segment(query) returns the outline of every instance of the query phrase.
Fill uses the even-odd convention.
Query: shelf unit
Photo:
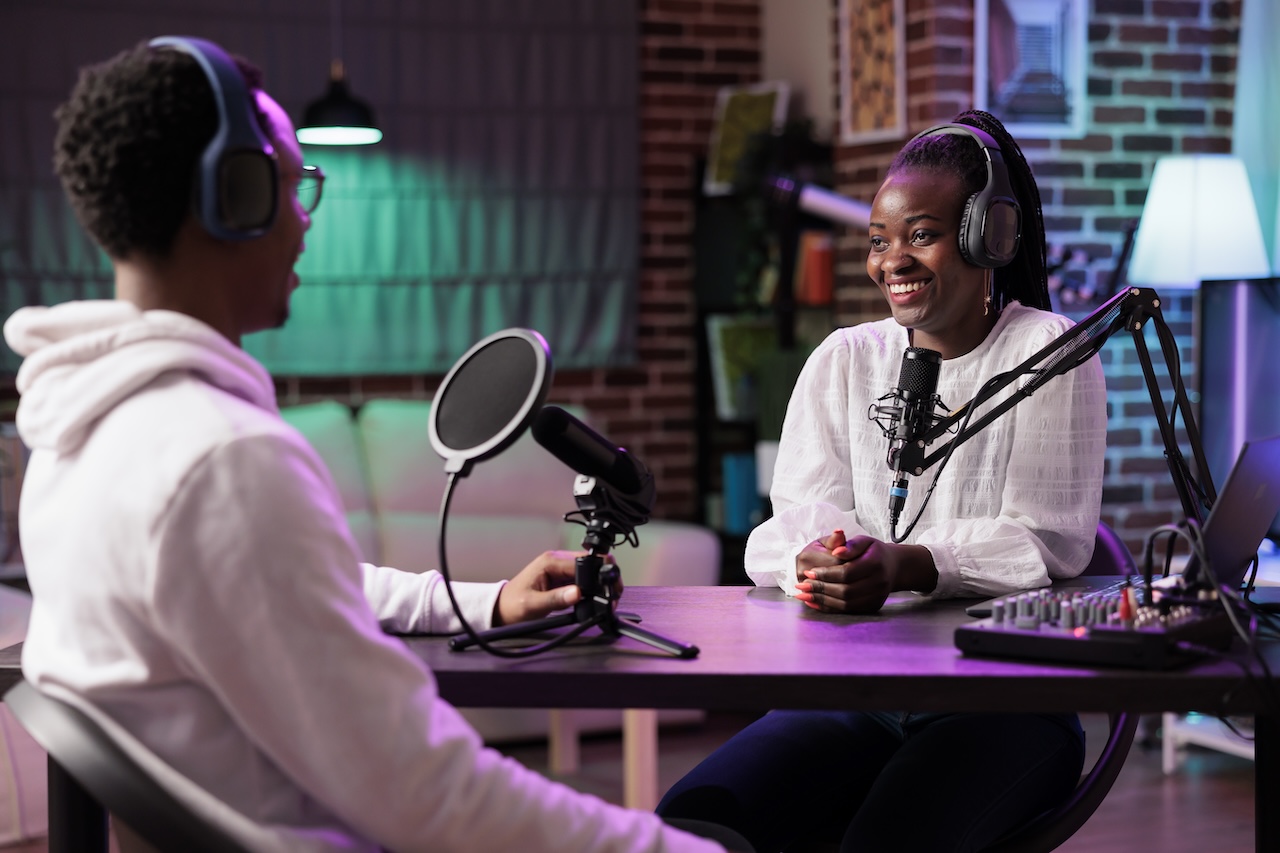
[[[1183,748],[1187,745],[1196,745],[1254,760],[1254,742],[1234,732],[1218,718],[1194,713],[1185,715],[1164,713],[1162,724],[1162,768],[1166,775],[1174,774],[1181,763]],[[1247,734],[1251,734],[1251,721],[1247,718],[1236,723],[1236,727]]]

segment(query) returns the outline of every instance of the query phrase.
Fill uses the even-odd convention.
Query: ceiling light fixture
[[[332,58],[330,68],[330,85],[325,95],[309,104],[304,111],[303,119],[297,131],[298,141],[303,144],[316,145],[365,145],[377,143],[382,139],[382,131],[377,127],[372,110],[367,103],[353,96],[347,86],[341,52],[340,0],[331,0],[331,22]]]

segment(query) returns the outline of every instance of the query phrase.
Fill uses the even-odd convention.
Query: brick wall
[[[1086,287],[1103,287],[1121,249],[1125,224],[1139,216],[1156,159],[1166,153],[1230,152],[1240,0],[1090,0],[1088,14],[1088,115],[1083,139],[1019,140],[1040,184],[1049,243],[1082,248],[1092,259],[1077,273]],[[1136,550],[1152,527],[1182,517],[1163,454],[1163,448],[1131,339],[1116,335],[1101,354],[1107,376],[1110,417],[1103,515]],[[971,0],[906,0],[908,122],[912,132],[972,107],[973,9]],[[837,318],[841,325],[888,316],[881,297],[865,280],[865,234],[844,233],[838,244]],[[836,148],[838,192],[870,201],[899,142]],[[1187,291],[1162,292],[1165,317],[1179,339],[1184,381],[1195,388],[1194,297]],[[1149,343],[1158,375],[1163,373],[1158,346]],[[1078,318],[1089,313],[1087,304],[1067,312]]]

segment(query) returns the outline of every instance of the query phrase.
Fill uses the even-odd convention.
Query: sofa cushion
[[[351,409],[333,400],[282,408],[281,416],[305,437],[325,464],[334,480],[342,501],[350,529],[364,560],[373,563],[384,563],[372,514],[373,508],[368,489],[364,457]]]
[[[494,580],[510,577],[541,551],[577,545],[582,536],[561,520],[564,513],[576,508],[571,489],[576,474],[539,446],[528,431],[498,457],[475,464],[469,475],[456,481],[450,507],[448,541],[451,574],[461,580]],[[405,570],[420,571],[435,567],[440,505],[446,482],[442,459],[431,448],[428,429],[431,405],[426,401],[381,399],[367,402],[357,414],[358,429],[366,460],[370,497],[376,517],[384,562]]]
[[[565,547],[563,540],[564,523],[552,517],[462,515],[453,509],[448,520],[447,559],[451,580],[486,582],[509,579],[541,552]],[[439,523],[436,514],[420,512],[384,512],[378,518],[384,563],[402,570],[417,573],[440,567],[438,556]],[[466,488],[465,479],[458,488]]]

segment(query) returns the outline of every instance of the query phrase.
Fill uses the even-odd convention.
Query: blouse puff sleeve
[[[1099,515],[1106,436],[1106,391],[1100,361],[1096,358],[1056,378],[1000,417],[1007,422],[998,429],[988,428],[958,449],[939,481],[938,489],[920,522],[906,541],[928,547],[940,576],[933,596],[990,595],[1045,586],[1053,579],[1078,576],[1090,559]],[[855,364],[847,333],[836,332],[813,353],[799,377],[786,415],[771,495],[775,515],[752,532],[746,549],[746,572],[757,585],[777,585],[790,595],[795,594],[795,558],[811,542],[841,527],[849,538],[862,534],[889,541],[886,505],[891,476],[882,454],[887,447],[882,438],[872,446],[851,446],[848,425],[864,417],[872,397],[853,399],[860,387],[889,389],[897,385],[892,363]],[[1016,365],[1068,328],[1069,319],[1034,311],[1042,320],[996,339],[992,355],[1006,367]],[[913,493],[900,524],[907,526],[929,482],[927,472]],[[874,470],[884,485],[867,488],[867,470]],[[971,483],[996,483],[987,493]],[[963,400],[971,399],[981,383],[976,381]],[[861,476],[854,471],[853,453],[861,465]],[[855,483],[862,484],[864,494],[855,495]]]

